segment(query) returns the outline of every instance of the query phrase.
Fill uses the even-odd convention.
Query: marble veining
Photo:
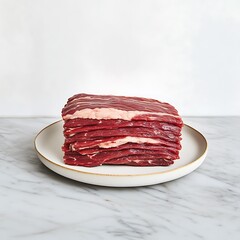
[[[33,140],[38,131],[47,125],[58,119],[52,118],[0,118],[0,239],[22,239],[26,240],[49,239],[80,239],[89,240],[96,239],[100,240],[119,239],[135,240],[140,239],[154,240],[163,239],[215,239],[222,240],[229,239],[234,240],[240,239],[240,190],[239,186],[240,180],[240,117],[205,117],[203,118],[185,118],[184,122],[196,128],[205,135],[209,143],[209,153],[203,165],[192,173],[180,179],[166,183],[147,187],[129,188],[111,188],[95,186],[77,182],[58,175],[45,167],[38,159],[33,147]]]

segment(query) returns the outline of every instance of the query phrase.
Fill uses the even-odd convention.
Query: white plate
[[[205,159],[207,152],[207,142],[203,135],[196,130],[189,126],[185,125],[182,132],[182,149],[180,153],[180,159],[176,160],[173,165],[166,167],[145,167],[123,166],[108,166],[106,165],[92,168],[66,165],[62,160],[63,154],[61,147],[64,141],[62,124],[63,126],[63,121],[58,121],[48,126],[39,132],[35,140],[35,147],[39,158],[42,162],[45,165],[50,169],[59,174],[68,178],[82,182],[96,185],[116,187],[128,187],[143,186],[161,183],[176,179],[188,174],[198,168]]]

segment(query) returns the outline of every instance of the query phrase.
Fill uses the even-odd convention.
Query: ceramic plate
[[[173,165],[166,167],[145,167],[123,166],[104,166],[89,168],[88,167],[72,166],[64,164],[63,159],[63,153],[61,147],[64,141],[63,132],[63,121],[58,121],[48,126],[39,132],[35,140],[35,147],[39,158],[48,168],[61,175],[71,179],[86,183],[97,185],[115,187],[130,187],[151,185],[165,182],[176,179],[188,174],[193,171],[201,165],[205,158],[207,153],[207,142],[203,135],[193,128],[187,125],[184,125],[182,133],[182,149],[180,153],[180,159],[176,160]]]

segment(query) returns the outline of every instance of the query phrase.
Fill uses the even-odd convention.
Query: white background
[[[0,116],[23,116],[46,115],[59,116],[62,108],[68,97],[79,92],[141,96],[154,98],[171,103],[177,108],[182,115],[240,115],[240,0],[202,0],[196,1],[188,0],[182,1],[160,0],[156,1],[124,0],[117,1],[111,0],[88,0],[84,1],[78,0],[0,0]]]

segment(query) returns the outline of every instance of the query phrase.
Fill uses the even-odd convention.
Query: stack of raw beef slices
[[[181,131],[183,124],[182,120],[175,108],[169,104],[152,99],[136,97],[132,97],[105,95],[77,94],[70,98],[62,111],[62,115],[64,122],[64,132],[65,140],[63,148],[64,154],[64,161],[66,164],[90,167],[99,166],[104,164],[113,165],[152,166],[167,166],[174,163],[174,160],[179,159],[179,151],[181,148]]]

